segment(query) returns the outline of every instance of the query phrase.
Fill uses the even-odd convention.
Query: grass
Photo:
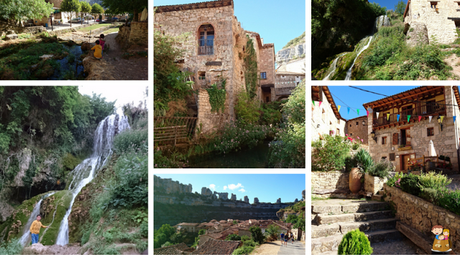
[[[313,196],[311,198],[312,201],[321,200],[327,200],[331,198],[325,198]]]
[[[104,23],[102,24],[98,24],[86,27],[81,28],[77,28],[77,30],[85,32],[87,32],[91,30],[93,30],[103,27],[113,26],[112,25],[111,23]]]
[[[40,241],[43,245],[54,245],[58,234],[61,222],[64,217],[69,206],[72,198],[71,192],[67,190],[63,190],[57,192],[53,195],[47,198],[43,201],[42,205],[49,204],[49,208],[54,208],[44,216],[42,220],[42,224],[50,227],[47,229],[41,230]],[[54,220],[52,219],[54,215]]]
[[[104,31],[104,34],[108,34],[112,33],[117,32],[119,31],[119,27],[115,27],[117,28],[112,28],[108,30]]]

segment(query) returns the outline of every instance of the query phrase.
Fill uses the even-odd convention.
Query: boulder
[[[22,254],[25,255],[45,254],[48,254],[48,248],[40,243],[36,243],[23,249]]]
[[[93,44],[85,42],[83,44],[82,42],[81,49],[82,51],[86,51],[90,50],[93,46]]]
[[[54,55],[50,54],[47,54],[40,56],[40,59],[45,60],[45,61],[54,57]]]
[[[0,201],[0,222],[2,222],[6,221],[8,217],[9,217],[13,214],[14,210],[14,208],[9,204],[4,201]]]
[[[406,34],[406,42],[408,46],[413,47],[417,45],[418,44],[429,44],[428,30],[427,29],[426,24],[414,22],[410,23],[406,23],[404,31]]]
[[[7,34],[4,40],[13,40],[18,38],[18,35],[16,34]]]

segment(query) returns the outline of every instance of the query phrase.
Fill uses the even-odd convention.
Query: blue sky
[[[391,10],[389,9],[395,10],[396,3],[397,4],[400,0],[372,0],[368,2],[372,2],[380,4],[379,5],[387,8],[387,10]],[[405,5],[407,4],[407,0],[403,0],[403,1]]]
[[[250,203],[253,203],[254,197],[258,197],[260,202],[268,202],[275,203],[278,198],[283,202],[293,202],[296,198],[300,200],[302,197],[302,192],[305,188],[305,174],[155,174],[162,178],[170,178],[174,181],[178,181],[183,184],[192,184],[193,192],[197,192],[201,194],[201,187],[207,187],[218,192],[228,192],[230,199],[232,193],[237,195],[237,200],[244,199],[244,196],[248,196]]]
[[[234,0],[234,13],[244,30],[256,32],[264,39],[264,43],[275,43],[275,52],[279,51],[283,47],[291,40],[301,35],[305,30],[305,0],[290,0],[286,2],[277,0]],[[188,3],[205,2],[205,0],[154,0],[154,6],[184,4]]]
[[[361,116],[367,116],[366,112],[362,104],[385,98],[385,96],[376,95],[371,93],[362,91],[348,86],[328,86],[334,100],[335,104],[341,106],[340,113],[342,117],[348,120]],[[359,88],[389,96],[408,90],[412,89],[419,86],[354,86]],[[351,109],[349,115],[347,109],[348,105]],[[357,109],[359,109],[359,116],[357,113]]]

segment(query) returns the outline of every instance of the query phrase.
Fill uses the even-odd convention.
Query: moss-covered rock
[[[42,213],[42,224],[50,228],[42,230],[40,237],[40,242],[44,245],[51,245],[55,244],[59,230],[61,222],[65,215],[67,210],[70,206],[72,195],[69,190],[63,190],[55,193],[54,195],[47,198],[43,200],[40,210],[41,215]]]
[[[71,154],[69,153],[67,153],[62,159],[62,163],[64,168],[67,170],[73,170],[76,166],[82,162],[82,160],[77,158]]]

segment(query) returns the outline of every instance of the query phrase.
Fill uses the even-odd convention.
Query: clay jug
[[[357,193],[361,188],[362,182],[361,184],[361,179],[362,175],[360,172],[359,168],[352,168],[352,169],[349,174],[349,188],[352,193]]]

